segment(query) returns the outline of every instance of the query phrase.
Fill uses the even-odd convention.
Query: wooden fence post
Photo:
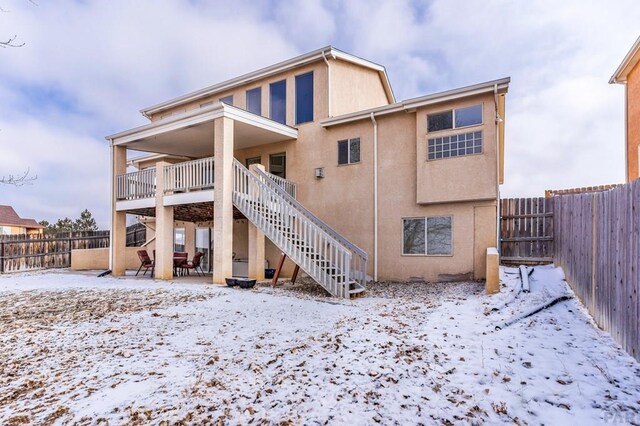
[[[0,241],[0,273],[4,273],[4,268],[5,258],[4,260],[5,252],[5,248],[4,241]]]

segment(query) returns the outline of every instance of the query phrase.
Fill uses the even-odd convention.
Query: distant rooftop
[[[16,212],[11,206],[5,205],[0,205],[0,225],[11,226],[17,226],[31,228],[44,228],[43,226],[37,223],[34,219],[20,218]]]

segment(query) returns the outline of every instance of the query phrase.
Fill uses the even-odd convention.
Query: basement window
[[[360,162],[360,138],[354,138],[350,139],[338,141],[338,165],[354,164]]]
[[[413,218],[407,218],[403,219],[403,255],[452,256],[452,216],[433,216],[435,217]]]
[[[427,128],[428,132],[433,132],[460,128],[478,125],[482,124],[483,120],[482,113],[482,104],[478,104],[467,107],[454,109],[437,113],[427,115]]]

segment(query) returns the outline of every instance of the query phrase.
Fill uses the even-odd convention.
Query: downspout
[[[494,84],[494,96],[495,112],[496,120],[495,118],[496,132],[496,207],[496,243],[499,256],[501,255],[500,232],[500,218],[501,214],[500,209],[500,133],[499,126],[503,119],[499,114],[498,84]]]
[[[331,104],[332,104],[331,93],[331,68],[328,60],[326,56],[324,51],[323,50],[322,55],[322,56],[327,66],[327,91],[328,95],[327,99],[328,107],[328,117],[332,117]]]
[[[109,226],[110,232],[109,257],[109,270],[113,270],[113,263],[114,248],[113,241],[113,232],[114,214],[115,206],[114,169],[114,151],[113,140],[109,139],[110,151],[110,222]]]
[[[373,111],[370,116],[373,126],[374,148],[373,152],[374,158],[374,234],[374,281],[378,281],[378,126]]]

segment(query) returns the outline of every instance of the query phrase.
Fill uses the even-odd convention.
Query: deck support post
[[[214,156],[215,160],[214,175],[214,238],[213,283],[225,284],[225,277],[232,277],[233,229],[233,190],[234,176],[233,172],[234,128],[234,123],[232,119],[226,117],[222,117],[214,120]]]
[[[112,186],[111,194],[112,198],[111,209],[112,209],[110,243],[110,268],[113,276],[123,276],[126,272],[126,212],[120,212],[116,210],[117,182],[117,176],[126,173],[126,161],[127,151],[126,147],[118,146],[111,146]]]
[[[174,224],[174,215],[173,206],[164,206],[164,186],[165,179],[164,174],[165,168],[169,163],[163,161],[156,163],[156,238],[155,261],[155,275],[156,279],[169,280],[173,278]]]

